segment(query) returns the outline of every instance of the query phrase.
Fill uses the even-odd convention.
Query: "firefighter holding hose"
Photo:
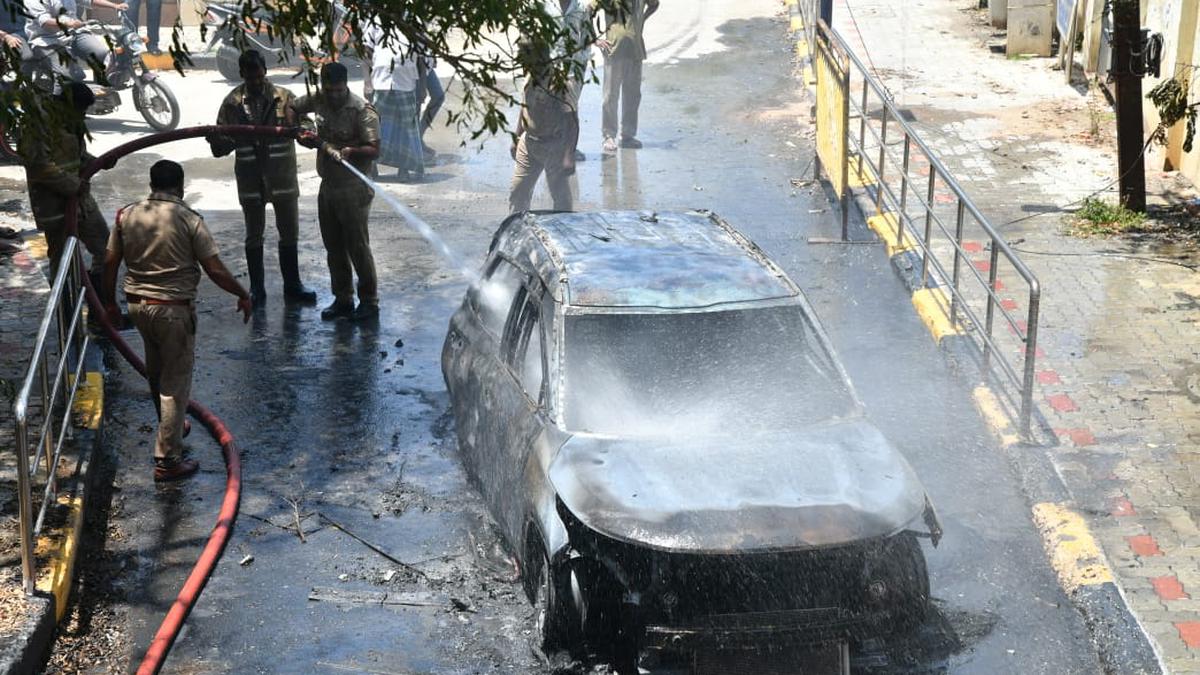
[[[342,165],[346,163],[366,175],[370,174],[380,147],[379,117],[374,108],[348,90],[348,69],[338,61],[322,66],[319,92],[294,99],[292,108],[297,119],[306,121],[309,113],[317,116],[315,131],[308,127],[298,135],[298,142],[306,147],[318,149],[317,168],[321,181],[318,197],[318,216],[322,238],[326,249],[334,301],[320,313],[323,320],[369,321],[378,317],[379,312],[376,268],[369,243],[368,222],[374,190]],[[354,305],[353,274],[358,276],[358,307]]]
[[[243,136],[239,137],[214,136],[208,138],[214,156],[220,157],[234,151],[237,188],[246,228],[245,252],[252,296],[255,307],[265,304],[264,238],[267,202],[273,206],[278,237],[278,256],[286,300],[306,304],[316,304],[316,293],[305,287],[300,278],[298,258],[298,232],[299,228],[297,166],[293,140],[288,138]],[[222,103],[217,118],[217,125],[295,126],[289,111],[294,95],[287,89],[268,81],[265,60],[257,50],[248,50],[239,57],[239,70],[244,83],[234,88]]]

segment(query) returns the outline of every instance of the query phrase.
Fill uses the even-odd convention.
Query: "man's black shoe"
[[[321,311],[321,319],[325,321],[330,321],[343,318],[349,318],[354,314],[355,310],[353,303],[349,302],[334,301],[334,302]]]
[[[317,298],[317,293],[302,285],[294,288],[285,288],[284,292],[285,300],[302,304],[309,305],[316,304]]]
[[[361,303],[354,310],[351,319],[356,322],[362,322],[372,320],[378,318],[379,314],[379,308],[377,304],[367,304]]]
[[[634,137],[626,137],[621,139],[620,144],[621,147],[631,149],[640,149],[643,147],[643,143]]]

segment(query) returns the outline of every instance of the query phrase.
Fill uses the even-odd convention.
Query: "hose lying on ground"
[[[137,671],[138,675],[148,675],[159,672],[182,625],[203,589],[227,543],[238,513],[241,489],[241,470],[240,459],[233,435],[218,416],[193,399],[188,405],[188,412],[202,422],[222,448],[227,471],[226,488],[216,523],[201,554],[155,635]],[[105,153],[82,169],[80,178],[85,182],[101,169],[134,152],[157,145],[185,139],[212,135],[239,136],[294,137],[294,129],[244,125],[214,125],[185,128],[149,135],[121,145]],[[92,286],[88,274],[83,276],[92,317],[98,321],[109,340],[133,367],[145,377],[146,371],[143,360],[120,335],[109,322],[97,292]],[[65,225],[68,235],[75,235],[78,229],[79,195],[74,195],[67,204]]]

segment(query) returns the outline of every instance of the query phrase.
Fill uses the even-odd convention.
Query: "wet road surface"
[[[410,673],[541,672],[528,647],[534,620],[511,565],[459,465],[438,358],[448,319],[466,283],[377,198],[370,229],[381,282],[383,316],[377,328],[323,323],[313,308],[285,308],[272,253],[268,253],[269,304],[245,327],[233,313],[233,300],[205,282],[202,286],[194,395],[225,419],[244,453],[244,497],[235,535],[166,663],[168,672],[355,672]],[[1015,481],[978,419],[965,388],[951,377],[877,246],[809,244],[808,237],[836,238],[840,222],[819,189],[801,182],[811,177],[811,142],[802,123],[810,104],[796,89],[776,3],[698,2],[660,12],[647,66],[640,134],[646,149],[600,160],[599,85],[585,87],[578,208],[710,208],[751,237],[809,293],[875,422],[910,458],[939,511],[946,533],[936,551],[925,542],[936,611],[922,630],[899,644],[855,644],[853,658],[857,672],[1082,673],[1099,671],[1082,622],[1054,581]],[[113,580],[135,664],[212,528],[225,482],[217,446],[198,432],[189,439],[203,473],[179,485],[157,488],[150,479],[153,413],[143,384],[127,367],[114,364],[110,430],[118,461],[113,523],[124,535],[106,543],[119,571]],[[457,147],[452,130],[435,128],[427,140],[443,152],[425,185],[384,187],[427,218],[454,248],[479,261],[505,210],[511,166],[506,138],[490,140],[483,149]],[[240,211],[232,194],[231,163],[194,144],[183,147],[190,197],[207,218],[232,269],[242,271]],[[302,264],[307,282],[329,300],[315,210],[315,176],[302,177]],[[96,181],[106,208],[139,197],[145,168],[159,157],[149,153],[123,162],[133,173]],[[792,654],[742,667],[755,672],[795,672]],[[332,521],[420,571],[403,567],[362,545]],[[208,73],[185,85],[211,93],[224,90]],[[539,188],[534,204],[549,207],[548,196]],[[305,152],[301,169],[312,172],[312,154]]]

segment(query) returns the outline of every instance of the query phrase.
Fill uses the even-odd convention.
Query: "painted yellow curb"
[[[802,31],[804,29],[804,25],[802,17],[798,16],[792,16],[790,19],[790,30],[794,32]]]
[[[55,549],[51,554],[44,575],[37,581],[37,589],[44,593],[51,593],[55,596],[56,621],[61,621],[65,614],[71,590],[75,561],[77,556],[78,542],[82,530],[83,514],[83,497],[63,495],[59,499],[59,503],[66,506],[69,512],[63,534]],[[50,537],[40,537],[38,547],[45,551],[54,545]]]
[[[977,409],[992,432],[999,440],[1002,447],[1006,448],[1014,446],[1020,442],[1019,436],[1011,430],[1010,419],[995,393],[988,387],[980,385],[973,390],[972,397]]]
[[[903,241],[899,241],[897,236],[899,228],[895,213],[887,212],[868,218],[867,222],[869,227],[877,234],[886,245],[889,258],[899,253],[917,249],[917,242],[910,234],[909,230],[905,229],[903,236]]]
[[[950,305],[949,296],[940,288],[924,288],[913,293],[912,302],[919,315],[936,342],[940,343],[945,337],[964,334],[961,324],[951,324],[946,310]]]
[[[796,42],[795,50],[798,57],[804,59],[810,57],[809,45],[807,40],[801,39]]]
[[[152,70],[160,70],[165,71],[174,69],[174,62],[172,56],[166,51],[159,55],[155,55],[148,53],[142,54],[142,60],[146,67]]]
[[[48,259],[48,245],[43,234],[39,233],[37,235],[30,238],[26,241],[29,253],[33,258],[43,260]]]
[[[816,87],[816,78],[815,71],[807,63],[802,70],[802,79],[805,84],[810,87]]]
[[[102,374],[91,370],[85,374],[85,378],[78,389],[74,403],[73,410],[80,425],[92,430],[99,429],[103,415],[104,405],[104,388]]]
[[[1106,563],[1102,551],[1091,534],[1085,520],[1080,515],[1064,505],[1055,503],[1038,503],[1033,508],[1034,521],[1042,535],[1052,566],[1065,590],[1070,593],[1082,586],[1114,583],[1113,575]]]

